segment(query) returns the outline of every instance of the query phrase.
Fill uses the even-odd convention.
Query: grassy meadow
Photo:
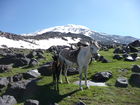
[[[113,49],[108,50],[110,51],[100,51],[99,53],[109,60],[111,61],[109,63],[93,62],[89,65],[88,72],[88,79],[90,80],[92,76],[93,75],[98,72],[105,71],[111,71],[113,75],[114,76],[105,83],[109,86],[103,87],[91,86],[90,89],[86,89],[85,85],[83,91],[79,91],[79,86],[72,83],[74,82],[78,80],[79,80],[79,75],[76,75],[68,76],[70,83],[71,84],[67,84],[64,79],[64,84],[59,84],[59,93],[54,89],[54,85],[52,83],[52,76],[41,76],[39,81],[36,82],[38,89],[36,92],[34,92],[30,98],[39,100],[40,101],[40,105],[49,105],[49,103],[57,103],[60,105],[74,105],[81,100],[82,101],[88,105],[140,105],[140,88],[134,87],[133,88],[130,84],[127,88],[121,88],[115,87],[115,83],[117,78],[120,77],[127,77],[129,80],[131,73],[132,75],[131,67],[132,69],[132,65],[136,64],[140,65],[140,60],[134,62],[130,62],[121,60],[116,60],[112,59],[113,55]],[[32,69],[35,69],[39,67],[37,65],[36,67],[30,68],[22,67],[24,68],[15,68],[10,72],[4,73],[0,73],[0,77],[5,77],[14,75],[18,73],[22,73]],[[46,59],[47,60],[42,60],[39,65],[41,65],[44,63],[52,60],[51,55],[50,53],[45,53]],[[24,101],[23,99],[23,101],[18,103],[18,105],[23,105]],[[128,71],[122,71],[119,69],[128,69]],[[1,94],[2,94],[4,90],[0,93]]]

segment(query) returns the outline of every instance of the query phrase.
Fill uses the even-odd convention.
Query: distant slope
[[[100,42],[108,44],[115,43],[127,44],[134,41],[135,40],[136,40],[138,39],[130,36],[127,36],[113,35],[102,33],[100,33],[92,30],[87,27],[79,25],[69,24],[68,25],[62,26],[56,26],[51,28],[45,29],[42,30],[34,33],[28,34],[23,34],[26,36],[33,36],[40,35],[44,34],[48,32],[57,32],[66,33],[81,34],[92,38],[92,39],[100,41]]]

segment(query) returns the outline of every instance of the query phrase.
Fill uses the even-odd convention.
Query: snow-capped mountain
[[[43,34],[47,32],[56,32],[67,33],[71,32],[70,33],[78,34],[82,34],[87,36],[91,35],[94,31],[93,31],[87,27],[85,26],[80,25],[68,24],[69,25],[61,26],[57,26],[45,29],[41,30],[37,32],[26,34],[21,34],[25,36],[30,36],[39,35]]]
[[[40,35],[50,32],[54,32],[69,33],[78,34],[82,34],[86,36],[90,37],[95,40],[97,40],[104,43],[118,43],[127,44],[134,41],[135,39],[136,41],[136,38],[128,36],[112,35],[107,34],[105,33],[97,32],[92,30],[87,27],[81,25],[67,24],[69,25],[61,26],[57,26],[45,29],[42,30],[37,32],[28,34],[23,34],[26,36],[33,36]]]
[[[101,44],[106,44],[108,45],[116,43],[127,44],[133,42],[134,40],[138,40],[136,38],[128,36],[110,35],[109,34],[101,33],[94,31],[84,26],[78,25],[69,24],[69,25],[62,26],[58,26],[46,29],[36,32],[35,33],[18,35],[10,33],[0,31],[0,48],[7,47],[21,48],[36,49],[47,49],[52,46],[55,45],[66,45],[70,46],[70,44],[79,42],[81,40],[88,41],[92,40],[96,40],[101,42]]]

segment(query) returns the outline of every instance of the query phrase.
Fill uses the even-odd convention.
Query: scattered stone
[[[39,105],[39,101],[37,100],[35,100],[29,99],[25,101],[24,105]]]
[[[29,66],[32,67],[38,65],[40,63],[35,59],[31,59],[29,63]]]
[[[95,82],[105,82],[111,78],[112,77],[112,73],[110,72],[100,72],[96,73],[96,74],[92,76],[92,80]]]
[[[131,53],[131,56],[135,61],[138,56],[138,54],[137,53],[133,53],[132,55]]]
[[[118,78],[117,78],[115,86],[118,87],[128,87],[128,79],[124,77],[120,77]]]
[[[126,53],[122,55],[124,57],[122,58],[127,58],[129,55]]]
[[[17,103],[16,99],[12,96],[8,95],[2,95],[4,96],[0,97],[0,105],[13,105],[17,104]]]
[[[20,73],[13,76],[13,82],[21,81],[23,78],[23,74]]]
[[[14,67],[18,67],[28,65],[30,61],[30,59],[28,58],[18,58],[14,64]]]
[[[30,59],[35,57],[37,54],[37,52],[35,51],[30,52],[27,56],[27,58],[31,58]]]
[[[67,75],[70,75],[79,74],[79,71],[75,68],[69,68],[67,71]]]
[[[140,87],[140,73],[136,73],[132,74],[129,81],[132,86]]]
[[[123,57],[117,54],[118,55],[114,55],[113,58],[114,59],[121,60]]]
[[[108,63],[109,61],[105,58],[103,57],[105,56],[100,56],[99,61],[101,61],[103,63]]]
[[[87,105],[82,101],[80,99],[80,102],[76,103],[76,105]]]
[[[124,59],[126,61],[136,61],[130,56],[129,56]]]
[[[0,73],[7,72],[11,70],[12,69],[12,65],[0,65]]]
[[[31,70],[25,73],[23,73],[23,78],[26,79],[32,78],[36,78],[40,76],[40,72],[39,74],[38,70]]]
[[[7,78],[5,77],[0,77],[0,89],[7,86],[9,82]]]
[[[52,75],[52,71],[53,73],[52,68],[52,62],[50,62],[38,68],[38,72],[42,74],[41,75],[47,76]]]
[[[140,65],[133,65],[132,69],[130,69],[134,72],[140,73]]]
[[[33,90],[37,88],[34,86],[36,86],[34,81],[32,80],[27,79],[29,80],[24,80],[16,82],[11,83],[10,82],[9,87],[6,91],[5,94],[8,95],[14,96],[17,100],[20,100],[27,96],[31,96],[29,95],[32,94],[36,91]]]

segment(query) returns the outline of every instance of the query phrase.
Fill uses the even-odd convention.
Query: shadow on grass
[[[62,99],[68,96],[70,96],[80,90],[78,89],[73,91],[65,94],[63,95],[62,96],[59,92],[59,88],[54,85],[54,83],[49,83],[51,84],[44,85],[39,87],[39,90],[37,94],[36,93],[37,98],[36,96],[37,100],[39,100],[40,104],[43,105],[50,105],[51,104],[60,102],[62,100],[64,100]]]

